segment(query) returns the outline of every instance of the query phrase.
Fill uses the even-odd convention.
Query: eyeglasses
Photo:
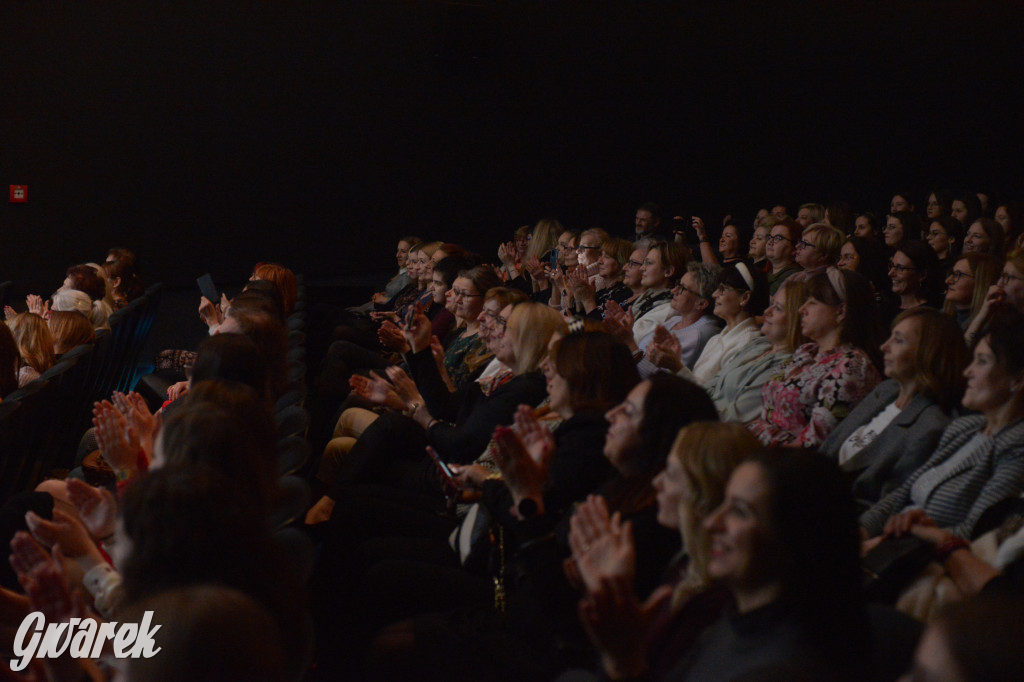
[[[739,293],[740,291],[738,288],[727,285],[723,283],[719,284],[714,293],[722,294],[729,290]]]
[[[893,261],[889,259],[888,264],[889,270],[893,271],[899,274],[909,270],[917,270],[918,268],[911,266],[906,266],[901,264],[897,264]]]
[[[574,248],[571,244],[562,242],[558,242],[558,245],[559,249],[568,251],[569,250],[573,250]]]
[[[958,282],[965,277],[974,278],[974,275],[968,272],[954,270],[948,275],[947,280],[954,283]]]
[[[998,281],[1004,286],[1010,283],[1011,280],[1024,281],[1024,277],[1016,276],[1004,271],[1000,276]]]
[[[482,294],[475,294],[464,291],[459,290],[452,288],[453,298],[472,298],[485,296]]]
[[[801,241],[796,242],[796,248],[815,248],[815,244],[809,242],[803,239],[799,240]]]
[[[767,243],[775,244],[782,241],[787,241],[793,244],[793,240],[786,237],[780,234],[774,234],[776,235],[771,235],[766,238]]]
[[[500,330],[503,334],[507,330],[508,320],[498,315],[493,318],[496,325],[496,329]]]
[[[600,250],[602,246],[588,246],[581,244],[575,248],[577,251]]]
[[[643,266],[643,262],[639,262],[634,260],[628,260],[626,265],[633,267],[641,267]]]
[[[687,287],[681,283],[678,283],[675,288],[681,292],[685,291],[698,298],[702,298],[699,291],[696,291]]]

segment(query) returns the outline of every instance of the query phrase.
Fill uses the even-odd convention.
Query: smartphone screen
[[[219,304],[220,300],[220,295],[217,290],[209,273],[207,273],[197,278],[197,283],[200,289],[202,295],[215,304]]]

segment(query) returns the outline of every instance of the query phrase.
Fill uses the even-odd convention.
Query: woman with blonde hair
[[[711,553],[710,536],[704,520],[723,503],[726,486],[733,471],[745,457],[760,448],[757,439],[740,424],[719,422],[695,422],[681,429],[670,452],[665,469],[654,479],[658,505],[658,522],[665,527],[678,529],[683,539],[683,551],[671,567],[676,579],[658,588],[642,604],[633,591],[631,560],[614,560],[613,556],[633,557],[633,542],[628,524],[622,525],[614,515],[606,524],[588,508],[577,514],[570,539],[575,561],[588,592],[580,606],[581,618],[594,646],[599,650],[604,671],[610,678],[637,677],[654,680],[661,679],[678,661],[678,655],[692,644],[701,630],[718,616],[728,600],[725,589],[712,586],[707,568]]]
[[[943,311],[954,318],[963,330],[967,330],[983,306],[990,287],[998,280],[1000,272],[1000,262],[990,254],[968,252],[956,260],[945,280],[946,285],[945,300]]]
[[[47,323],[54,340],[54,352],[57,359],[64,354],[79,345],[95,342],[95,331],[88,319],[82,314],[76,311],[52,311]]]
[[[33,313],[21,313],[7,323],[17,344],[21,355],[21,363],[18,373],[19,387],[23,387],[55,364],[54,345],[54,339],[45,320],[40,316]]]

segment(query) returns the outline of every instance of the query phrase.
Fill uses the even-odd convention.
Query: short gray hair
[[[687,272],[692,275],[697,281],[697,287],[701,298],[709,302],[713,301],[712,296],[720,283],[722,271],[722,267],[716,264],[692,261],[687,266]]]

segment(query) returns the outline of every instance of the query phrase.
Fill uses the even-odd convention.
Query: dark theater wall
[[[29,204],[0,203],[1,278],[15,280],[20,291],[50,292],[73,262],[100,259],[108,245],[126,245],[142,253],[147,279],[186,283],[208,270],[220,281],[243,278],[255,260],[277,259],[315,278],[360,278],[390,269],[392,242],[402,232],[439,236],[489,250],[516,226],[552,213],[578,229],[596,224],[626,234],[637,203],[653,198],[682,213],[750,215],[759,204],[845,198],[858,208],[884,210],[892,191],[908,185],[923,193],[933,184],[1024,195],[1020,166],[1024,137],[1020,123],[1021,3],[888,2],[659,3],[435,1],[357,2],[209,0],[202,2],[0,0],[0,184],[29,184]]]

